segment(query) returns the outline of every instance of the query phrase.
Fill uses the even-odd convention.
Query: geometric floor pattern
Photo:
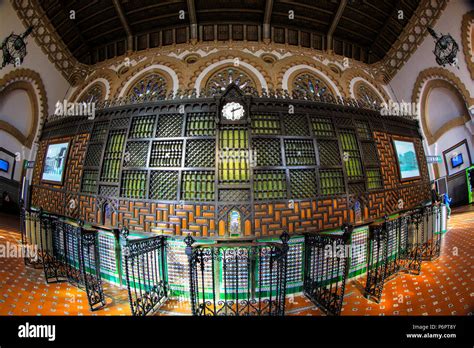
[[[454,210],[448,225],[448,231],[444,236],[441,257],[434,261],[422,263],[421,275],[400,274],[385,285],[382,298],[379,304],[367,300],[363,295],[365,275],[348,281],[341,315],[369,316],[390,315],[472,315],[474,311],[474,206]],[[107,304],[105,308],[94,312],[90,312],[85,292],[67,283],[46,284],[42,269],[33,269],[25,266],[21,257],[5,257],[6,248],[12,248],[21,242],[18,218],[0,213],[0,315],[130,315],[127,291],[104,284]],[[298,294],[287,298],[286,315],[322,315],[324,314],[303,295]],[[158,315],[190,315],[188,303],[179,303],[175,301],[169,301],[159,310]]]

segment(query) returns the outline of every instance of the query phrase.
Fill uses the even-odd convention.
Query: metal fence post
[[[194,254],[192,245],[195,241],[193,237],[189,234],[184,240],[185,244],[186,244],[185,253],[188,257],[189,267],[189,290],[190,298],[192,313],[193,315],[197,315],[196,300],[195,295],[196,297],[196,291],[195,287],[193,274],[195,266]]]

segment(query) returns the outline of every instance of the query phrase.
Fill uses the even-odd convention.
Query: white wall
[[[472,0],[451,0],[434,26],[436,32],[445,34],[449,33],[456,41],[460,48],[457,56],[459,69],[451,66],[446,66],[445,69],[453,73],[460,78],[472,96],[474,96],[474,85],[467,67],[462,47],[461,32],[461,23],[463,15],[474,8]],[[436,62],[433,52],[434,46],[434,40],[429,34],[416,51],[407,62],[394,77],[390,83],[398,100],[401,101],[411,102],[412,94],[415,82],[420,72],[431,67],[440,67]],[[453,129],[442,136],[437,142],[437,148],[434,144],[428,147],[424,141],[424,146],[428,155],[442,154],[443,151],[464,139],[467,139],[469,144],[472,158],[474,161],[473,135],[464,125]],[[430,129],[438,129],[443,123],[452,118],[457,108],[454,104],[452,97],[448,92],[443,97],[443,89],[439,89],[434,94],[436,97],[437,101],[430,101],[431,105],[437,104],[440,105],[445,104],[446,116],[440,108],[431,107],[433,113],[430,117],[443,118],[442,122],[436,121],[436,125],[431,125]],[[444,175],[444,162],[439,166],[442,171],[441,175]],[[434,172],[431,165],[430,175],[434,178]],[[453,106],[451,111],[449,105]]]
[[[45,87],[48,103],[48,114],[54,113],[54,109],[55,103],[59,100],[63,100],[69,87],[69,84],[51,62],[34,40],[31,34],[27,39],[27,55],[19,68],[27,68],[33,70],[39,74]],[[14,121],[14,125],[23,131],[27,123],[29,125],[30,106],[29,99],[26,103],[21,95],[22,91],[15,91],[6,95],[8,101],[0,100],[0,119],[9,122]],[[13,32],[16,34],[22,34],[26,29],[8,0],[0,1],[0,37],[2,40]],[[0,146],[14,153],[19,152],[22,156],[21,161],[24,159],[33,159],[35,155],[31,149],[23,148],[21,144],[13,137],[9,134],[0,130]],[[2,78],[7,74],[16,69],[13,65],[8,65],[0,71],[0,78]],[[17,164],[15,179],[19,179],[21,170],[20,165]]]

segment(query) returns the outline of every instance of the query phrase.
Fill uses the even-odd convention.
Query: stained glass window
[[[316,75],[309,73],[303,73],[296,76],[293,82],[293,91],[305,95],[325,96],[331,93],[326,83],[322,81]]]
[[[377,105],[382,103],[382,100],[372,88],[368,86],[364,83],[357,83],[354,89],[354,92],[356,99],[362,100],[366,103],[373,105]]]
[[[99,83],[95,83],[85,91],[81,96],[78,102],[95,103],[102,101],[105,97],[104,88],[102,84]]]
[[[153,73],[147,75],[142,78],[131,87],[129,91],[128,96],[133,100],[145,97],[145,96],[157,98],[165,98],[167,91],[167,83],[164,77],[157,73]]]
[[[232,82],[238,86],[242,89],[251,88],[255,88],[255,84],[248,74],[238,69],[231,67],[227,67],[229,68],[222,69],[214,73],[208,80],[205,88],[213,93],[217,93],[221,92],[226,89],[226,87],[232,83]]]

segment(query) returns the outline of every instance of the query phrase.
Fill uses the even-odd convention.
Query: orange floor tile
[[[431,262],[423,262],[421,274],[417,276],[405,274],[401,274],[386,284],[380,304],[369,301],[362,295],[366,275],[348,281],[341,315],[471,315],[474,311],[474,277],[473,273],[474,241],[474,206],[460,208],[449,221],[449,230],[444,239],[441,258]],[[33,269],[24,266],[22,258],[0,257],[0,315],[130,315],[128,296],[125,290],[105,284],[105,292],[107,296],[107,305],[104,309],[90,312],[85,292],[67,283],[46,284],[42,269]],[[17,218],[0,213],[0,244],[6,246],[22,242]],[[286,315],[323,315],[304,295],[288,296]],[[190,315],[189,303],[170,300],[158,311],[157,315]]]

